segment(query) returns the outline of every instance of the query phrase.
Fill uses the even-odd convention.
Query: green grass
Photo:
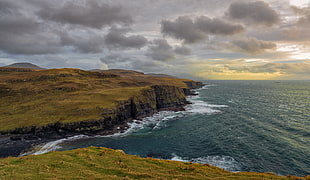
[[[79,149],[69,151],[57,152],[52,152],[41,155],[35,155],[20,157],[0,159],[0,179],[74,179],[243,179],[248,180],[271,179],[275,180],[290,179],[307,179],[305,178],[291,177],[277,176],[271,173],[259,173],[247,172],[233,173],[213,166],[190,163],[165,160],[161,160],[149,158],[142,158],[135,156],[126,154],[122,151],[96,147],[91,147],[87,148]]]
[[[0,133],[22,127],[41,126],[52,124],[57,122],[66,123],[101,119],[102,109],[112,109],[116,107],[120,101],[127,101],[133,99],[139,102],[144,102],[148,100],[148,97],[140,97],[141,93],[146,91],[153,85],[168,85],[182,88],[186,88],[185,79],[150,77],[137,72],[116,70],[104,72],[91,72],[75,69],[58,69],[23,72],[0,70]],[[179,162],[158,160],[149,158],[144,159],[136,156],[127,155],[120,151],[103,148],[89,147],[91,148],[78,149],[70,151],[60,152],[53,152],[42,155],[0,159],[0,179],[39,179],[37,180],[46,179],[275,179],[302,179],[295,177],[285,177],[277,176],[271,173],[232,173],[213,166]]]
[[[29,96],[5,97],[1,99],[7,103],[0,106],[1,115],[0,118],[0,131],[8,129],[13,129],[17,127],[40,126],[52,123],[59,122],[66,123],[87,120],[95,120],[101,118],[102,109],[109,109],[115,107],[118,101],[125,101],[140,91],[144,87],[138,87],[134,88],[119,88],[108,90],[86,91],[82,92],[58,93],[50,95],[42,94],[36,94]]]
[[[75,69],[53,69],[49,70],[24,72],[14,72],[0,71],[0,132],[3,132],[23,127],[38,126],[42,126],[59,122],[64,123],[95,120],[102,119],[101,115],[102,109],[114,109],[120,101],[127,101],[134,97],[139,96],[143,90],[148,88],[152,85],[170,85],[185,88],[187,84],[183,83],[184,79],[168,78],[157,78],[131,72],[131,71],[124,75],[117,71],[109,72],[92,72]]]

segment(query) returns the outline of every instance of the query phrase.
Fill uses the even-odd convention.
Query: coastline
[[[130,117],[125,119],[121,121],[115,121],[116,123],[109,124],[108,128],[89,130],[80,132],[68,131],[62,131],[61,129],[57,129],[57,127],[61,127],[61,125],[56,123],[56,124],[46,126],[40,129],[40,136],[37,135],[37,131],[35,127],[30,127],[31,130],[25,133],[20,133],[4,134],[0,135],[0,158],[11,157],[9,156],[15,157],[19,156],[23,154],[28,155],[27,152],[34,152],[35,148],[39,146],[43,147],[47,143],[76,136],[84,135],[90,137],[99,136],[106,136],[115,134],[120,133],[124,133],[129,127],[128,123],[130,123],[134,120],[141,120],[146,117],[149,117],[156,113],[163,111],[185,111],[184,107],[189,104],[191,104],[190,102],[185,100],[185,103],[176,103],[169,107],[164,107],[158,108],[147,113],[143,113],[143,114],[137,117]],[[183,89],[184,96],[193,96],[197,95],[195,91],[192,90],[201,88],[206,85],[202,84],[197,87],[191,87],[190,84],[188,89]],[[109,119],[112,121],[114,119]]]
[[[197,160],[194,158],[192,159],[185,156],[177,156],[180,154],[174,154],[172,159],[171,160],[184,162],[191,163],[197,163]],[[198,102],[201,98],[198,93],[198,96],[193,96],[191,99],[191,96],[187,96],[187,100],[194,103],[191,104],[195,105],[196,100],[192,101],[192,99],[198,99]],[[85,138],[88,139],[88,138],[93,139],[91,138],[96,138],[95,136],[92,136],[88,137],[79,137],[83,139]],[[188,107],[190,107],[193,105],[188,105],[184,108],[186,109],[185,114],[188,110]],[[228,170],[228,171],[233,172],[239,172],[237,171],[232,171]],[[178,113],[183,114],[183,113],[184,112],[178,112]],[[116,137],[120,136],[116,134],[115,133]],[[19,157],[22,158],[28,158],[26,157]],[[211,165],[213,165],[208,162],[207,163]],[[62,146],[62,144],[58,144],[61,146]],[[199,160],[202,160],[200,159],[196,158]],[[205,164],[205,161],[204,163],[201,164]],[[201,88],[204,89],[206,89],[205,88]],[[155,116],[157,114],[156,112]],[[138,124],[140,123],[138,122],[137,122]],[[111,136],[114,137],[114,135]],[[121,136],[123,136],[123,135],[119,135]],[[68,139],[69,141],[71,140],[69,139]],[[75,141],[71,142],[74,143],[74,142]],[[206,87],[207,90],[207,85]],[[157,113],[160,114],[162,113]],[[150,117],[145,117],[148,118]],[[173,113],[172,111],[171,113]],[[79,138],[78,136],[77,138]],[[103,147],[105,147],[104,145]],[[52,151],[54,151],[53,149]],[[62,151],[61,149],[60,151]],[[170,160],[169,158],[168,160]],[[198,163],[200,163],[199,161]],[[217,167],[219,167],[218,165]],[[221,166],[220,168],[222,168]],[[261,172],[263,172],[262,170]],[[287,177],[289,177],[288,175]]]

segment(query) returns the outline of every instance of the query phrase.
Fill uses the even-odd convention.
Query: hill
[[[165,74],[149,73],[146,75],[157,77],[162,77],[175,78],[179,78],[177,77]]]
[[[15,63],[13,64],[12,64],[4,67],[14,68],[18,68],[31,69],[39,70],[43,70],[45,69],[31,63]]]
[[[113,73],[121,75],[132,75],[130,76],[135,75],[144,75],[144,73],[142,72],[135,71],[131,70],[115,69],[103,70],[96,69],[92,70],[89,71],[93,72],[106,72]]]
[[[86,179],[169,179],[198,179],[211,180],[215,179],[262,180],[287,180],[292,179],[296,180],[309,179],[310,176],[303,178],[288,176],[278,176],[272,173],[237,172],[239,173],[228,172],[224,170],[207,164],[203,165],[185,162],[181,162],[148,158],[141,158],[137,156],[129,155],[125,154],[123,151],[97,147],[86,148],[60,152],[51,152],[47,154],[39,155],[35,155],[13,158],[0,159],[0,175],[1,179]]]

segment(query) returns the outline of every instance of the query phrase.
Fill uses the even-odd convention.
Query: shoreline
[[[0,158],[13,157],[17,157],[24,154],[28,155],[34,152],[36,147],[40,146],[42,147],[47,143],[76,136],[84,135],[89,137],[113,135],[119,133],[124,133],[129,127],[128,123],[133,122],[134,118],[128,118],[120,123],[114,124],[108,129],[95,130],[85,131],[80,133],[76,132],[58,132],[57,129],[54,129],[54,132],[47,132],[47,135],[39,137],[34,134],[30,133],[20,134],[4,134],[0,135]],[[186,103],[182,105],[178,105],[174,107],[164,108],[160,108],[156,110],[142,116],[135,118],[135,120],[141,120],[146,117],[150,117],[156,113],[163,111],[174,111],[176,112],[185,110],[184,107],[192,102],[186,101]],[[186,97],[190,96],[194,96],[199,95],[191,89],[189,94],[186,94]],[[30,152],[29,154],[26,153]]]

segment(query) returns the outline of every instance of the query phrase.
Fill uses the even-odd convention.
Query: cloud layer
[[[74,52],[89,53],[98,53],[103,52],[105,48],[111,47],[124,48],[140,48],[147,44],[147,40],[142,36],[138,35],[126,36],[125,32],[118,30],[113,26],[128,27],[133,23],[132,17],[120,6],[106,4],[99,1],[75,1],[69,0],[53,4],[45,1],[38,2],[34,0],[29,1],[29,3],[25,5],[23,1],[14,2],[6,0],[2,0],[0,11],[0,49],[5,52],[12,54],[50,54],[68,52],[71,48]],[[110,27],[110,31],[106,30]]]
[[[279,14],[269,6],[266,2],[262,1],[258,1],[254,2],[236,2],[231,4],[227,13],[227,14],[230,18],[238,20],[254,25],[260,25],[271,26],[276,24],[280,22]]]
[[[122,30],[123,29],[112,28],[108,31],[110,32],[105,36],[105,41],[104,41],[107,45],[108,46],[114,48],[138,48],[138,49],[146,45],[147,43],[147,39],[144,37],[140,35],[125,36],[126,31]]]
[[[263,53],[267,50],[271,50],[276,48],[276,44],[275,43],[258,40],[255,38],[247,38],[249,39],[234,40],[231,42],[232,48],[238,51],[250,54],[259,54]]]
[[[91,0],[0,0],[0,64],[29,61],[45,67],[75,67],[87,69],[98,68],[124,68],[149,72],[157,72],[193,78],[229,79],[231,75],[237,79],[247,77],[271,79],[276,78],[306,79],[310,71],[309,62],[310,52],[310,6],[292,6],[289,0],[173,0],[166,1],[162,0],[151,1],[135,0],[128,3],[128,0],[115,0],[111,1]]]
[[[97,1],[89,0],[91,1],[65,1],[63,5],[59,7],[52,8],[48,6],[41,9],[37,14],[43,19],[49,20],[65,24],[77,25],[95,28],[99,29],[106,26],[117,23],[129,24],[132,23],[132,19],[129,14],[126,14],[121,7],[117,6],[113,6]]]
[[[162,28],[162,32],[164,35],[168,35],[181,40],[184,40],[185,43],[192,43],[204,41],[208,38],[208,35],[233,35],[241,32],[245,29],[240,25],[230,23],[217,18],[213,19],[205,16],[201,16],[194,19],[185,16],[181,16],[173,21],[165,20],[161,22]]]
[[[191,49],[183,45],[179,46],[172,47],[165,39],[155,39],[149,46],[147,51],[145,55],[149,57],[154,60],[166,61],[173,60],[175,59],[177,54],[180,55],[186,56],[191,54]]]

